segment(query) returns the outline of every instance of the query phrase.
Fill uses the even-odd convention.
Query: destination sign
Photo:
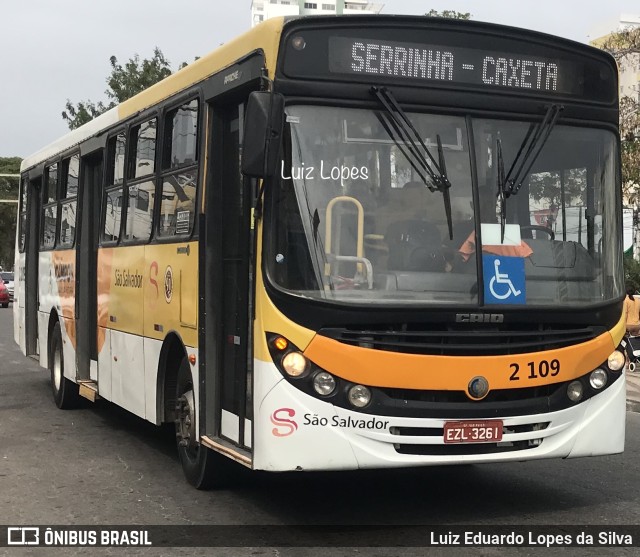
[[[559,58],[551,58],[447,45],[443,46],[362,38],[329,37],[329,71],[334,74],[387,77],[397,79],[446,84],[466,84],[484,87],[514,89],[536,93],[582,95],[584,87],[584,65]]]

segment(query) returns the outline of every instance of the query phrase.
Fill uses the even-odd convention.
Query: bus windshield
[[[556,124],[516,192],[500,203],[500,169],[505,175],[523,154],[518,155],[529,130],[539,121],[522,121],[408,112],[413,138],[406,137],[385,111],[306,105],[288,107],[282,160],[274,186],[267,261],[268,276],[277,287],[295,295],[344,303],[377,305],[510,303],[537,306],[601,303],[621,296],[621,243],[616,209],[618,188],[616,138],[611,130]],[[425,160],[438,162],[431,176],[446,169],[449,201],[420,164]]]

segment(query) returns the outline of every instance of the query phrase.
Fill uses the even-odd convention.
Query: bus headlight
[[[362,385],[355,385],[349,389],[348,394],[348,398],[350,403],[354,406],[358,408],[362,408],[368,405],[371,400],[371,391],[366,387]]]
[[[625,357],[623,353],[617,350],[608,357],[608,361],[607,363],[609,368],[613,371],[618,371],[622,369],[625,363]]]
[[[607,384],[608,378],[606,371],[600,368],[594,370],[590,375],[589,380],[591,387],[597,390],[601,389]]]
[[[323,396],[327,396],[334,392],[336,386],[336,382],[332,375],[327,372],[322,371],[316,374],[313,379],[313,385],[314,389],[318,394]]]
[[[583,386],[581,382],[576,380],[570,383],[567,388],[567,395],[569,399],[573,402],[577,402],[582,399],[583,395]]]
[[[286,373],[292,377],[300,377],[306,374],[309,368],[309,362],[303,354],[299,352],[290,352],[284,356],[282,360],[282,366]]]

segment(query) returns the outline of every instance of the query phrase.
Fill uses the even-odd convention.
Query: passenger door
[[[215,146],[214,164],[217,170],[215,185],[215,199],[210,216],[216,236],[215,247],[212,253],[213,288],[207,292],[216,292],[216,316],[219,323],[219,333],[214,340],[216,344],[214,351],[219,356],[216,367],[218,386],[216,396],[220,410],[218,416],[217,435],[240,447],[251,448],[251,410],[250,391],[253,356],[250,320],[250,281],[252,254],[251,213],[254,196],[252,181],[243,177],[240,171],[240,163],[245,97],[226,104],[214,106],[213,139]]]
[[[76,303],[75,308],[77,343],[77,359],[78,379],[97,381],[97,333],[97,255],[99,224],[100,195],[102,179],[103,158],[102,149],[81,158],[79,198],[79,223],[76,246]]]
[[[39,355],[38,334],[38,311],[39,307],[38,290],[40,239],[40,216],[42,175],[29,179],[26,202],[27,206],[25,229],[25,267],[19,271],[21,279],[24,272],[24,287],[20,296],[19,304],[24,303],[25,311],[25,354],[30,357]]]
[[[200,291],[199,350],[200,393],[199,432],[220,444],[235,449],[236,457],[250,459],[252,440],[253,311],[255,260],[252,215],[256,194],[256,180],[244,178],[241,173],[242,138],[246,103],[251,92],[260,88],[265,62],[262,54],[255,54],[211,77],[203,87],[206,104],[206,130],[207,158],[204,166],[205,186],[199,225]]]

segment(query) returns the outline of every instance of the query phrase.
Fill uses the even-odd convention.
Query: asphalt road
[[[204,524],[253,525],[323,524],[374,525],[377,531],[393,525],[497,525],[640,524],[640,414],[627,413],[627,450],[621,455],[588,459],[543,461],[495,465],[338,473],[264,474],[248,472],[236,488],[214,492],[198,492],[185,483],[174,449],[173,431],[156,427],[102,400],[73,411],[59,411],[52,401],[48,373],[30,359],[22,356],[13,340],[12,309],[0,309],[0,510],[3,524],[112,524],[179,525]],[[640,548],[585,549],[485,548],[257,548],[220,549],[39,549],[37,554],[74,555],[238,555],[257,556],[356,555],[360,556],[415,555],[640,555]],[[27,555],[27,550],[0,548],[0,555]]]

